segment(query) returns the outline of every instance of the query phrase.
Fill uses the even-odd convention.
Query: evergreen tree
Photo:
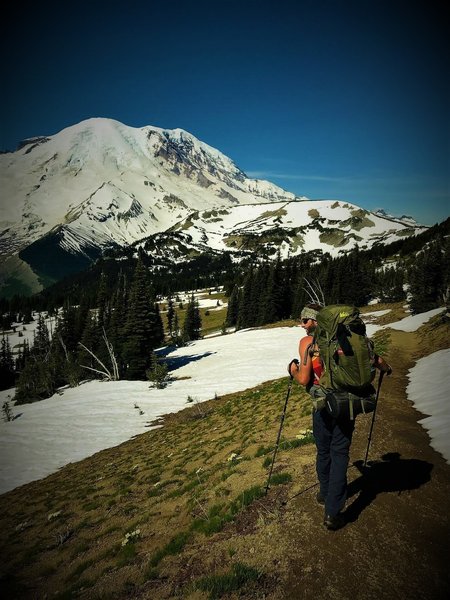
[[[153,351],[151,355],[150,366],[146,372],[148,380],[152,382],[157,389],[162,389],[167,386],[168,380],[168,367],[166,363],[159,360],[155,353]]]
[[[172,340],[176,345],[180,345],[182,344],[182,340],[180,335],[180,331],[178,315],[176,311],[175,312],[174,316],[173,329]]]
[[[245,278],[239,305],[239,308],[237,322],[237,329],[247,328],[256,325],[256,322],[258,314],[258,307],[257,300],[255,296],[255,276],[254,269],[250,267],[250,270]]]
[[[77,350],[79,339],[79,329],[77,321],[77,312],[74,306],[73,306],[68,302],[66,302],[63,307],[62,313],[58,319],[54,334],[61,337],[68,352],[73,352]]]
[[[42,361],[31,355],[25,364],[19,376],[16,388],[16,393],[15,398],[16,404],[21,404],[34,402],[51,396],[54,392],[56,388],[52,376],[48,361]]]
[[[346,287],[346,302],[358,306],[362,306],[366,305],[372,296],[373,286],[373,282],[375,279],[375,273],[370,259],[362,254],[357,245],[349,255],[349,270],[347,278],[351,281],[351,285]]]
[[[10,388],[14,385],[15,377],[14,359],[13,356],[9,340],[4,334],[1,341],[0,356],[0,389],[2,390]]]
[[[263,324],[275,322],[281,319],[283,315],[284,298],[283,295],[283,284],[281,262],[279,259],[276,263],[265,268],[266,275],[263,280],[264,284],[263,288],[260,293],[260,306],[258,324]]]
[[[118,363],[119,373],[122,378],[125,371],[125,362],[123,358],[122,348],[124,341],[123,333],[124,327],[126,321],[128,293],[127,278],[125,272],[121,271],[118,276],[118,281],[115,292],[113,296],[111,310],[111,317],[107,331],[108,338],[112,346]]]
[[[80,300],[80,304],[75,310],[75,315],[74,336],[78,344],[82,337],[90,311],[89,301],[87,295],[83,294]]]
[[[21,359],[20,372],[17,382],[15,399],[17,404],[33,402],[49,397],[54,393],[58,386],[65,382],[60,376],[59,361],[60,357],[57,357],[54,351],[52,351],[55,344],[55,339],[51,342],[46,322],[41,312],[39,315],[32,348],[30,352],[24,343],[24,351]]]
[[[201,335],[201,329],[202,325],[198,302],[194,297],[193,293],[187,306],[183,328],[183,339],[185,342],[200,339]]]
[[[225,325],[229,327],[235,326],[237,323],[239,307],[240,299],[240,289],[236,284],[232,290],[228,303]]]
[[[25,364],[29,357],[31,352],[29,344],[27,340],[24,340],[21,346],[19,346],[19,350],[16,358],[15,365],[15,370],[18,375],[23,369]]]
[[[28,304],[27,306],[24,313],[22,321],[24,324],[28,324],[34,321],[32,314],[31,308]]]
[[[404,267],[400,264],[395,267],[391,267],[379,270],[376,275],[377,287],[377,294],[383,302],[397,302],[403,300],[405,297],[405,293],[403,288],[404,282]]]
[[[99,287],[97,295],[97,302],[98,316],[97,320],[100,328],[107,327],[109,322],[110,316],[110,299],[107,288],[107,279],[106,274],[102,271],[100,279]]]
[[[427,248],[416,254],[414,265],[410,269],[408,275],[411,296],[410,303],[413,314],[423,312],[438,307],[443,303],[445,294],[449,284],[448,274],[449,248],[448,238],[445,243],[439,235],[436,240],[428,244]]]
[[[142,261],[139,260],[136,267],[131,288],[127,316],[123,333],[125,338],[123,346],[123,354],[126,365],[126,379],[145,379],[146,370],[149,366],[151,358],[151,351],[159,345],[164,339],[163,327],[157,304],[151,290],[147,270]]]
[[[254,308],[248,312],[248,317],[247,326],[250,327],[266,323],[266,309],[271,299],[271,291],[268,284],[270,273],[270,267],[268,263],[265,263],[255,268],[253,275],[253,283],[249,298],[250,306]]]
[[[38,317],[38,320],[35,332],[34,341],[32,351],[33,354],[37,356],[43,360],[48,356],[50,349],[50,338],[48,328],[44,317],[41,312]]]
[[[172,337],[173,331],[174,319],[175,313],[173,300],[171,295],[169,295],[167,299],[167,314],[168,328],[169,336]]]

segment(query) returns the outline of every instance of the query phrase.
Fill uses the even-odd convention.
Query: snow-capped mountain
[[[417,226],[417,223],[413,217],[408,215],[402,215],[398,217],[388,214],[384,209],[377,209],[379,210],[373,211],[375,215],[380,217],[394,221],[403,223],[407,225],[413,226]]]
[[[1,253],[16,252],[50,232],[60,229],[60,245],[70,251],[81,252],[90,247],[102,247],[111,243],[120,245],[129,244],[147,235],[167,229],[194,210],[203,210],[236,204],[286,200],[294,200],[296,196],[268,182],[248,179],[229,158],[181,129],[165,130],[154,127],[132,128],[110,119],[88,119],[53,136],[25,140],[18,151],[0,156],[1,183],[4,205],[1,221]]]
[[[327,200],[313,200],[300,202],[292,201],[253,205],[242,205],[193,213],[163,233],[137,244],[153,254],[157,253],[170,258],[179,258],[180,254],[189,254],[208,251],[222,252],[227,251],[236,254],[256,251],[268,257],[279,255],[283,258],[305,252],[317,251],[326,252],[335,258],[341,251],[349,250],[357,244],[361,249],[370,248],[375,244],[393,242],[424,229],[413,223],[383,217],[346,202]]]
[[[388,241],[419,231],[416,223],[399,221],[386,216],[370,214],[353,205],[330,201],[309,201],[266,181],[250,179],[225,155],[181,129],[167,130],[151,126],[133,128],[113,120],[100,118],[86,120],[54,135],[24,140],[17,151],[0,155],[0,182],[2,195],[0,225],[1,288],[13,280],[21,281],[33,292],[69,272],[81,269],[108,248],[126,247],[141,242],[147,247],[161,241],[164,248],[174,240],[178,246],[178,255],[202,251],[252,251],[262,246],[269,255],[278,249],[284,254],[319,248],[332,252],[350,248],[356,243],[369,246],[376,241]]]

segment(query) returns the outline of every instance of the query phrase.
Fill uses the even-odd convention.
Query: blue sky
[[[450,123],[448,22],[442,2],[386,0],[277,0],[212,0],[125,2],[100,3],[39,3],[27,9],[13,8],[2,37],[2,55],[5,59],[0,148],[13,150],[23,138],[53,133],[89,117],[110,117],[132,126],[154,125],[166,128],[181,127],[229,156],[249,176],[267,179],[302,196],[347,200],[369,209],[383,208],[394,215],[409,214],[425,225],[441,221],[449,215]]]

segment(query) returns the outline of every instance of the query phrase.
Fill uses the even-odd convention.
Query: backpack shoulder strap
[[[303,361],[303,365],[305,365],[306,366],[308,358],[308,355],[311,356],[313,346],[314,342],[311,342],[307,347],[305,351]]]

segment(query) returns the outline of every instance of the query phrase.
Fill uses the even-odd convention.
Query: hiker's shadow
[[[418,488],[430,480],[431,472],[433,465],[427,462],[416,459],[401,459],[399,453],[387,453],[381,457],[381,461],[370,461],[365,468],[362,460],[353,463],[362,474],[348,485],[348,498],[360,494],[347,508],[344,514],[347,522],[356,521],[363,510],[372,503],[379,493],[395,492],[399,495],[404,492]]]

